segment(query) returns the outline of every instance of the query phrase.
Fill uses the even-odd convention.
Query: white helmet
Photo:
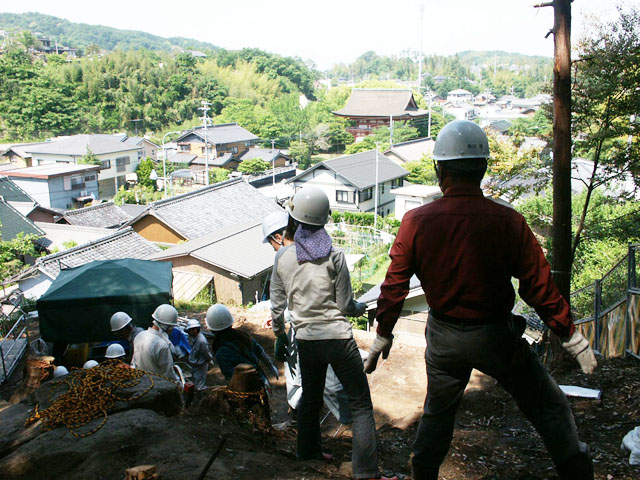
[[[176,326],[178,322],[178,313],[176,309],[171,305],[167,304],[160,304],[155,310],[152,315],[152,318],[159,323],[169,326]]]
[[[57,366],[59,367],[56,367],[53,373],[53,377],[56,378],[66,375],[69,373],[66,367],[62,366]]]
[[[89,360],[83,365],[83,369],[90,369],[95,367],[98,366],[98,362],[94,360]]]
[[[120,330],[127,326],[133,319],[125,312],[120,311],[115,313],[111,317],[110,321],[111,331],[115,332]]]
[[[287,226],[289,219],[289,214],[285,211],[280,211],[278,212],[274,212],[270,214],[265,217],[262,223],[263,243],[269,243],[269,238],[272,234],[281,232]]]
[[[108,346],[105,354],[105,358],[111,359],[125,356],[125,352],[123,346],[117,343],[113,343]]]
[[[456,120],[447,124],[438,134],[435,142],[433,154],[433,159],[437,161],[445,161],[471,158],[482,159],[489,159],[489,148],[487,136],[480,126],[473,122],[468,120]]]
[[[330,211],[330,206],[328,197],[321,189],[311,186],[306,186],[296,193],[293,198],[288,201],[287,210],[292,217],[299,222],[311,225],[322,226],[327,223]]]
[[[210,330],[215,331],[221,331],[231,326],[234,321],[233,317],[227,307],[221,304],[215,304],[208,308],[206,315],[206,323]]]
[[[200,322],[196,319],[188,319],[187,325],[185,329],[186,330],[188,330],[194,328],[201,328],[201,326]]]

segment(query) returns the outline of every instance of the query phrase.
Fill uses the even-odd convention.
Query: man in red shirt
[[[549,328],[563,339],[563,345],[579,363],[585,373],[591,373],[597,364],[587,341],[574,327],[569,306],[554,284],[549,266],[538,243],[522,215],[483,196],[480,185],[486,171],[489,152],[487,137],[479,126],[470,121],[460,120],[447,124],[438,135],[434,149],[437,176],[444,197],[406,213],[390,254],[392,261],[382,286],[377,308],[377,334],[364,370],[372,373],[380,355],[388,356],[393,337],[392,332],[407,294],[410,278],[415,274],[420,279],[430,310],[426,332],[427,347],[425,355],[428,383],[424,411],[413,447],[412,463],[416,480],[437,479],[439,467],[447,453],[454,431],[454,417],[473,368],[494,377],[512,396],[543,439],[562,479],[593,479],[593,467],[586,445],[579,441],[573,416],[566,397],[521,336],[525,327],[511,315],[515,298],[511,277],[519,279],[519,296],[534,309]]]

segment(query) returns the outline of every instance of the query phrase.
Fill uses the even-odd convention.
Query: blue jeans
[[[314,340],[303,340],[297,339],[303,390],[302,397],[298,410],[297,456],[301,459],[318,459],[322,456],[320,422],[320,413],[323,403],[323,395],[327,366],[331,365],[347,394],[353,417],[352,430],[352,464],[354,478],[372,478],[378,476],[376,434],[373,410],[367,378],[363,370],[363,363],[355,341],[350,339]]]
[[[518,406],[540,434],[554,462],[557,467],[580,454],[584,445],[579,442],[575,423],[567,398],[524,340],[515,338],[506,321],[482,325],[457,325],[439,320],[429,315],[426,333],[427,347],[425,355],[428,381],[424,411],[413,447],[412,463],[416,480],[437,480],[438,470],[448,451],[454,430],[454,417],[473,368],[493,377],[514,399]]]

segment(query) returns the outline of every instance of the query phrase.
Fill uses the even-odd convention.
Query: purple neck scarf
[[[332,247],[332,239],[323,227],[312,226],[300,224],[297,229],[294,238],[296,246],[296,252],[298,263],[302,263],[315,260],[326,257],[330,254]]]

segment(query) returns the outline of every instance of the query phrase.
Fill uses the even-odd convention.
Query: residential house
[[[353,121],[356,125],[346,129],[354,136],[356,143],[371,134],[374,128],[388,126],[394,121],[404,121],[421,118],[428,116],[428,111],[419,109],[416,103],[411,90],[407,89],[360,89],[354,88],[345,106],[333,114]]]
[[[122,185],[126,185],[126,175],[135,172],[143,154],[143,147],[135,142],[132,144],[122,140],[122,135],[83,134],[66,137],[60,137],[48,142],[23,149],[32,155],[32,165],[42,165],[56,163],[63,163],[78,164],[89,151],[96,156],[100,163],[100,169],[98,177],[99,190],[96,194],[96,198],[111,199]]]
[[[141,237],[130,228],[111,233],[113,234],[85,244],[76,246],[67,250],[38,258],[32,267],[11,279],[12,282],[18,282],[20,290],[24,291],[25,297],[37,299],[47,290],[58,275],[61,269],[77,267],[96,260],[113,260],[127,258],[143,259],[161,250],[159,247]]]
[[[403,180],[409,173],[384,155],[373,150],[324,161],[317,164],[287,181],[287,183],[292,183],[297,191],[307,185],[312,185],[321,189],[327,194],[332,209],[344,211],[374,212],[377,204],[377,211],[379,215],[385,216],[394,212],[395,204],[391,190],[403,185]],[[376,183],[378,187],[378,195],[376,199],[375,191]]]
[[[98,197],[98,183],[97,176],[101,166],[94,165],[79,165],[63,163],[55,163],[5,171],[6,175],[40,205],[50,209],[67,209],[84,205]]]
[[[435,142],[431,137],[424,137],[392,145],[382,153],[397,164],[401,166],[408,162],[417,162],[432,155]]]
[[[119,207],[112,202],[106,202],[95,205],[73,210],[66,211],[58,223],[66,223],[71,225],[104,228],[117,228],[128,222],[132,217]]]
[[[35,146],[40,145],[47,142],[38,142],[36,143],[31,143],[7,145],[1,150],[0,159],[0,164],[3,170],[15,168],[23,168],[33,166],[31,153],[27,150]]]
[[[151,203],[144,211],[126,223],[142,236],[153,242],[172,244],[194,239],[240,222],[262,219],[271,212],[281,210],[275,201],[269,199],[241,179],[234,179],[218,183],[184,194]]]
[[[133,145],[141,149],[142,157],[143,159],[148,157],[155,161],[159,160],[158,159],[158,154],[161,147],[153,142],[147,138],[138,136],[128,137],[127,138],[125,134],[125,138],[121,141],[127,144]]]
[[[394,334],[403,333],[424,337],[429,308],[427,304],[423,289],[417,276],[413,275],[410,280],[409,285],[409,291],[403,303],[399,317],[394,329]],[[380,294],[381,283],[372,288],[356,300],[367,305],[367,312],[377,308],[377,300]],[[373,319],[368,326],[369,330],[375,331],[377,327],[377,322]]]
[[[47,222],[52,223],[62,216],[60,211],[50,209],[41,206],[19,186],[6,176],[0,176],[0,196],[8,203],[31,221],[36,222]]]
[[[435,185],[429,185],[414,184],[391,190],[391,194],[395,195],[395,218],[401,221],[405,213],[413,209],[431,202],[442,197],[442,192],[439,186]]]
[[[113,229],[93,227],[79,226],[61,223],[34,222],[44,233],[45,241],[42,242],[50,252],[55,252],[79,245],[86,244],[111,235],[115,232]]]
[[[204,166],[208,157],[208,162],[209,166],[220,166],[226,168],[234,169],[238,165],[227,165],[215,160],[220,157],[224,157],[227,154],[237,155],[242,153],[257,142],[258,137],[236,123],[223,124],[208,126],[206,131],[204,127],[198,127],[185,132],[175,140],[178,146],[179,151],[194,154],[199,157],[198,163]]]
[[[472,102],[474,97],[473,93],[463,89],[457,89],[447,93],[447,101],[454,105],[467,104]]]
[[[0,241],[10,241],[15,239],[20,233],[29,234],[40,236],[44,236],[44,231],[37,226],[30,220],[23,215],[8,202],[4,198],[0,197]]]
[[[192,300],[203,288],[214,288],[217,301],[225,303],[231,302],[238,304],[256,303],[268,294],[268,283],[275,255],[270,245],[263,243],[261,220],[253,220],[232,225],[149,256],[149,260],[170,260],[173,265],[173,290],[175,299]]]
[[[66,54],[72,58],[76,58],[77,54],[76,49],[59,45],[58,46],[57,40],[51,41],[48,37],[37,31],[34,35],[39,42],[39,45],[37,46],[37,50],[46,54]]]

